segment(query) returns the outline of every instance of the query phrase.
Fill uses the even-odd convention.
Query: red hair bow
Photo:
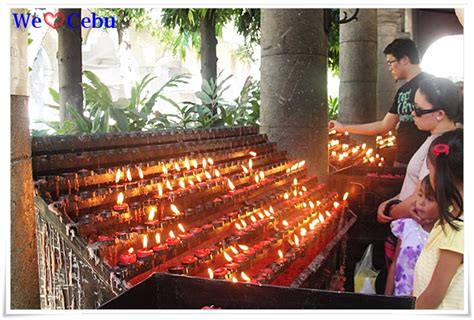
[[[441,154],[449,155],[449,146],[445,144],[436,144],[433,148],[433,152],[436,157],[437,157]]]

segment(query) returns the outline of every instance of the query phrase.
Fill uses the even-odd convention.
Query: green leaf
[[[130,106],[131,102],[130,99],[123,98],[119,98],[118,100],[112,103],[112,107],[116,109],[120,109],[122,110],[126,109]]]

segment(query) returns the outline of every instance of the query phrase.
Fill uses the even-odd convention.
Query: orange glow
[[[298,182],[297,178],[294,178],[293,183],[293,185],[297,185],[298,183]]]
[[[169,238],[173,239],[176,238],[174,233],[175,232],[171,231],[169,233]]]
[[[139,166],[138,170],[140,179],[143,179],[144,177],[144,175],[142,170]]]
[[[148,244],[148,237],[146,234],[143,238],[143,248],[146,249]]]
[[[187,170],[190,170],[190,163],[187,157],[185,157],[184,165]]]
[[[122,204],[124,200],[124,196],[122,192],[120,192],[117,198],[117,204],[120,205]]]
[[[215,169],[214,172],[215,177],[220,177],[220,173],[218,169]]]
[[[185,233],[185,229],[181,223],[178,223],[178,228],[181,232]]]
[[[175,162],[174,165],[174,167],[176,171],[180,171],[180,167],[178,162]]]
[[[315,225],[312,223],[309,224],[309,229],[312,230],[314,230],[315,229]]]
[[[230,246],[230,250],[235,254],[233,255],[236,255],[240,252],[233,246]]]
[[[233,260],[231,256],[229,255],[224,251],[223,254],[224,258],[229,262],[232,262]]]
[[[265,179],[265,175],[263,171],[260,171],[259,174],[260,179],[263,180]]]
[[[235,187],[231,180],[228,178],[227,180],[228,186],[230,190],[235,190]]]
[[[317,218],[310,223],[316,226],[319,222],[319,221]]]
[[[181,213],[177,207],[175,206],[177,205],[171,204],[170,207],[172,212],[176,215],[180,215]]]
[[[238,247],[244,251],[248,251],[249,249],[249,247],[245,245],[239,245],[241,244],[237,245],[240,246]]]
[[[212,269],[210,268],[208,268],[208,270],[209,278],[212,279],[214,278],[214,274]]]
[[[282,250],[278,250],[278,254],[279,258],[283,259],[284,256]]]
[[[132,176],[131,175],[130,168],[128,168],[126,174],[128,180],[131,181],[132,181]]]
[[[348,136],[349,134],[348,130],[347,132],[346,130],[344,133],[345,136]]]
[[[162,169],[162,173],[167,174],[168,174],[168,170],[165,164],[162,164],[162,168],[160,169]]]
[[[232,278],[232,282],[235,283],[239,282],[238,281],[236,277],[234,275]]]
[[[242,228],[240,224],[239,223],[235,223],[235,226],[237,230],[241,230]]]
[[[297,190],[295,189],[293,192],[293,196],[296,197],[298,194]]]
[[[198,168],[198,164],[196,159],[192,159],[191,162],[192,166],[196,169]]]
[[[163,188],[162,183],[158,183],[157,186],[159,198],[160,197],[163,195]]]
[[[253,164],[252,159],[249,159],[248,166],[250,170],[252,170]]]
[[[207,161],[211,166],[214,165],[214,162],[212,158],[207,158]]]
[[[241,274],[241,278],[246,282],[250,282],[251,281],[250,277],[248,277],[242,270]]]
[[[257,221],[257,219],[253,216],[251,216],[250,219],[253,223],[256,223]]]
[[[118,183],[120,180],[122,173],[120,169],[118,169],[116,173],[115,179],[115,183]]]
[[[242,168],[244,173],[247,174],[249,173],[249,171],[246,166],[242,165],[241,166]]]
[[[166,184],[166,188],[170,190],[171,192],[173,189],[173,188],[169,180],[167,179],[165,183]]]
[[[155,236],[155,240],[156,244],[160,244],[161,242],[161,237],[159,233],[156,233]]]
[[[250,155],[253,157],[254,157],[258,154],[256,152],[252,151],[250,151],[249,154]]]
[[[340,205],[340,203],[336,201],[335,200],[333,204],[334,208],[336,208],[337,209]]]
[[[207,179],[212,179],[212,178],[211,174],[207,171],[205,171],[205,175]]]
[[[156,209],[153,205],[150,209],[150,211],[148,217],[148,221],[153,221],[155,214]]]
[[[283,220],[282,223],[283,226],[288,227],[289,225],[289,223],[285,220]]]
[[[350,192],[346,192],[343,197],[343,200],[346,201],[348,199],[349,193]]]
[[[186,185],[185,183],[184,178],[180,178],[180,179],[178,183],[180,187],[184,189],[185,187],[186,189]]]
[[[207,166],[207,161],[204,157],[202,160],[202,166],[204,170]]]
[[[134,252],[134,248],[132,247],[128,249],[128,253],[131,254]]]
[[[308,231],[304,228],[302,228],[301,227],[300,234],[302,237],[306,236],[307,232]]]
[[[316,206],[320,206],[321,205],[321,201],[317,200],[316,202]]]

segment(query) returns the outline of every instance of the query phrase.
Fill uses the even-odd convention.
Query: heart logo
[[[49,25],[51,28],[55,29],[62,25],[65,21],[65,17],[63,13],[61,12],[57,12],[56,14],[50,13],[52,12],[48,12],[44,14],[44,19],[45,23]]]

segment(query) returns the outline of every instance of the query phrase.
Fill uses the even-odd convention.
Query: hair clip
[[[449,155],[449,146],[446,144],[436,144],[433,148],[433,154],[437,157],[441,154]]]

